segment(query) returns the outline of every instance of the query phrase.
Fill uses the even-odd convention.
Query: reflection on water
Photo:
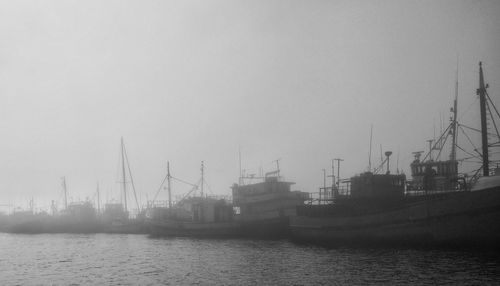
[[[316,285],[391,284],[425,285],[434,284],[467,285],[492,285],[500,282],[500,262],[498,253],[481,253],[451,250],[373,249],[348,248],[328,249],[314,246],[294,244],[285,240],[278,241],[173,239],[160,239],[139,235],[109,235],[103,234],[87,235],[65,234],[19,235],[0,233],[0,269],[2,285],[62,284],[87,285],[158,285]]]

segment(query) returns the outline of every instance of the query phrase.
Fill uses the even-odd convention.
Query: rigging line
[[[480,159],[475,156],[470,156],[472,157],[466,157],[456,161],[467,162],[472,162],[467,160],[475,159]]]
[[[183,180],[177,178],[172,176],[170,176],[171,178],[179,182],[195,187],[198,187],[198,185],[193,184]]]
[[[439,159],[443,149],[444,148],[440,148],[436,158],[436,160]],[[442,142],[441,146],[444,146],[447,141],[447,140],[449,136],[445,136],[444,141],[445,142]]]
[[[477,177],[478,173],[482,170],[482,166],[478,168],[478,169],[474,171],[474,176],[473,174],[471,179],[475,177]]]
[[[459,126],[464,127],[468,129],[476,132],[481,133],[481,130],[471,127],[468,126],[463,124],[458,124]],[[498,134],[491,133],[487,133],[487,135],[494,136]]]
[[[185,199],[194,191],[198,189],[198,186],[201,181],[201,177],[199,181],[198,180],[198,185],[193,185],[193,188],[179,201],[181,202]]]
[[[490,113],[491,120],[493,124],[497,134],[498,138],[500,138],[500,134],[496,124],[495,120],[491,111],[490,106],[491,105],[487,104],[486,105],[488,109],[489,114]],[[488,100],[491,104],[499,117],[500,117],[500,114],[499,116],[498,111],[493,103],[490,98],[488,94],[486,92],[486,96]]]
[[[475,146],[470,138],[466,133],[460,125],[460,128],[462,132],[469,141],[469,142],[474,148],[474,152],[475,150],[482,159],[483,155],[477,151],[477,147]]]
[[[153,198],[152,202],[153,204],[156,200],[164,184],[168,177],[168,173],[167,173],[162,181],[161,185],[160,186],[155,194],[154,198]]]
[[[205,178],[204,180],[205,184],[208,188],[210,193],[213,195],[214,195],[214,194],[209,184],[208,183],[208,182]]]
[[[476,104],[479,99],[479,97],[477,97],[475,101],[470,104],[465,110],[464,108],[464,111],[458,116],[457,121],[459,121],[458,118],[460,118],[461,119],[464,114],[465,116],[466,111],[467,113],[468,111],[472,106],[476,105]]]
[[[435,142],[431,149],[426,155],[423,159],[424,162],[428,156],[429,158],[432,150],[436,150],[437,145],[441,143],[440,142],[445,135],[446,135],[447,138],[449,134],[448,134],[450,127],[451,129],[452,124],[450,124],[437,140]]]
[[[203,178],[203,180],[204,181],[200,182],[208,187],[209,191],[213,196],[214,194],[206,178]],[[204,163],[203,165],[205,170],[207,169],[207,165]],[[204,171],[205,173],[206,176],[206,171]]]
[[[132,175],[131,170],[127,153],[125,146],[124,145],[124,150],[125,158],[127,163],[127,167],[128,169],[131,182],[134,195],[137,207],[139,212],[141,211],[137,197],[135,186]]]
[[[500,117],[500,113],[498,111],[496,107],[489,96],[488,92],[485,92],[486,96],[488,100],[492,105],[498,117]]]
[[[481,161],[467,161],[467,163],[481,164]]]
[[[465,150],[461,147],[457,145],[457,147],[465,153],[475,158],[476,158],[480,159],[482,156],[477,157],[479,156],[477,155],[476,155]]]

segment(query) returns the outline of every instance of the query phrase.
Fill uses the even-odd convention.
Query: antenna
[[[323,182],[324,180],[323,189],[323,194],[324,192],[323,196],[325,200],[326,198],[326,169],[323,168],[322,170],[323,172]],[[320,205],[321,203],[321,189],[320,191]]]
[[[280,158],[276,160],[275,159],[277,170],[277,177],[279,181],[280,174],[279,161],[282,159]]]
[[[332,159],[332,176],[331,174],[332,180],[332,190],[335,184],[335,178],[334,173],[335,175],[334,170],[334,159]]]
[[[397,167],[396,171],[398,175],[399,173],[399,161],[400,151],[400,147],[398,146],[397,161]]]
[[[340,162],[343,161],[344,161],[344,160],[340,158],[337,158],[332,160],[338,161],[337,162],[337,188],[339,188],[340,178],[339,173],[340,175]]]
[[[385,154],[387,162],[387,170],[386,174],[390,174],[390,170],[389,165],[390,167],[389,162],[389,158],[391,154],[392,156],[392,151],[386,151]]]

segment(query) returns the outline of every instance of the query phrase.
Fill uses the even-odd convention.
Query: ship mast
[[[200,189],[201,197],[203,197],[203,192],[204,176],[204,163],[205,162],[201,161],[201,187]]]
[[[477,90],[477,95],[479,95],[480,101],[480,108],[481,124],[482,146],[483,170],[483,175],[488,177],[489,173],[489,165],[488,142],[487,132],[486,109],[486,90],[489,86],[484,84],[484,80],[482,66],[482,62],[479,62],[479,87]]]
[[[169,166],[169,162],[167,162],[167,182],[168,192],[169,208],[172,208],[171,191],[171,178]]]
[[[65,208],[66,210],[68,206],[67,203],[67,189],[65,177],[63,177],[62,180],[63,180],[62,184],[64,193],[64,200]]]
[[[124,206],[124,210],[127,211],[127,201],[126,182],[125,163],[124,146],[123,137],[121,137],[121,148],[122,166],[122,176],[123,182],[122,180],[123,188],[123,196]]]
[[[458,90],[458,61],[457,63],[456,77],[455,90],[455,96],[453,110],[453,114],[451,130],[452,136],[452,143],[450,156],[450,160],[452,161],[456,161],[456,157],[457,133],[457,110]]]

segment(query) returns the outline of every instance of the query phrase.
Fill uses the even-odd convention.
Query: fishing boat
[[[239,225],[233,219],[233,209],[231,203],[224,199],[206,195],[203,191],[204,181],[204,164],[202,160],[201,169],[201,178],[198,184],[192,184],[172,176],[170,172],[170,166],[167,162],[167,174],[156,194],[150,206],[146,212],[146,222],[149,228],[150,232],[153,236],[174,237],[213,237],[217,238],[232,237],[237,237],[239,234]],[[193,188],[185,196],[177,202],[172,202],[171,181],[175,180],[189,185]],[[168,198],[168,206],[162,205],[155,205],[156,199],[165,182],[167,182]],[[199,195],[195,192],[200,189]]]
[[[290,233],[289,222],[290,217],[296,215],[297,207],[303,205],[305,201],[309,199],[309,193],[298,191],[292,191],[291,187],[294,183],[281,180],[279,165],[278,159],[276,170],[267,173],[263,176],[257,177],[253,175],[240,175],[239,184],[233,184],[232,189],[233,204],[236,210],[235,220],[240,224],[242,235],[246,237],[275,238],[284,238],[289,237]]]
[[[102,232],[107,233],[122,233],[129,234],[146,233],[147,230],[144,224],[144,220],[138,200],[134,182],[128,157],[123,138],[122,136],[120,145],[121,171],[121,193],[122,201],[120,202],[113,201],[105,203],[102,215],[100,209],[100,205],[99,184],[97,187],[97,192],[98,210]],[[137,210],[137,214],[135,217],[131,217],[127,199],[129,190],[128,183],[130,183],[133,196]]]
[[[498,167],[491,173],[488,149],[498,143],[488,144],[487,117],[492,115],[492,110],[488,106],[488,102],[493,105],[486,91],[488,86],[484,84],[483,70],[480,62],[479,67],[479,87],[477,91],[480,100],[482,151],[479,155],[482,162],[481,168],[469,175],[458,172],[457,145],[457,128],[460,126],[457,121],[457,101],[458,87],[456,92],[451,123],[436,142],[429,141],[429,152],[422,158],[422,152],[414,152],[414,160],[411,164],[411,180],[407,180],[403,174],[389,174],[389,152],[386,153],[387,171],[384,175],[368,172],[352,177],[343,188],[332,187],[332,199],[326,203],[312,204],[299,207],[297,216],[293,217],[290,224],[294,240],[334,245],[350,243],[369,244],[391,244],[462,246],[466,245],[476,247],[496,245],[500,239],[500,171]],[[452,139],[451,151],[448,160],[438,160],[441,150],[450,135]],[[438,149],[437,155],[434,159],[431,153]]]
[[[62,185],[64,196],[64,209],[58,211],[54,201],[52,201],[52,215],[44,212],[38,214],[33,211],[33,201],[30,202],[31,207],[30,211],[20,213],[16,213],[11,216],[7,231],[15,233],[134,233],[146,233],[143,218],[139,215],[134,218],[130,218],[127,203],[127,182],[131,181],[132,189],[139,214],[140,210],[124,143],[123,138],[121,138],[121,149],[122,193],[123,202],[117,203],[113,202],[105,204],[104,210],[101,214],[99,185],[97,185],[97,211],[93,203],[89,200],[73,202],[68,203],[68,194],[66,182],[66,178],[62,177]]]
[[[28,233],[32,234],[39,233],[94,233],[102,231],[102,227],[96,215],[96,211],[92,203],[89,200],[72,202],[68,203],[67,196],[66,178],[62,177],[62,185],[64,193],[64,209],[58,212],[54,201],[52,201],[52,214],[49,215],[47,212],[40,212],[36,213],[33,206],[34,204],[33,199],[30,200],[30,210],[12,214],[10,217],[10,224],[6,231],[13,233]]]
[[[292,183],[279,180],[279,170],[270,172],[263,178],[252,177],[248,179],[246,185],[244,179],[240,174],[239,184],[232,184],[232,204],[229,200],[211,196],[203,195],[203,162],[202,164],[202,176],[199,185],[191,184],[194,188],[178,202],[172,204],[171,195],[170,180],[175,178],[170,175],[170,171],[167,164],[167,178],[169,194],[168,206],[150,208],[148,212],[148,222],[152,235],[166,236],[213,237],[264,238],[281,238],[289,236],[289,217],[296,214],[296,206],[304,203],[307,198],[307,193],[289,190]],[[200,185],[200,195],[189,196],[198,189]],[[263,181],[251,182],[255,179],[263,179]]]

